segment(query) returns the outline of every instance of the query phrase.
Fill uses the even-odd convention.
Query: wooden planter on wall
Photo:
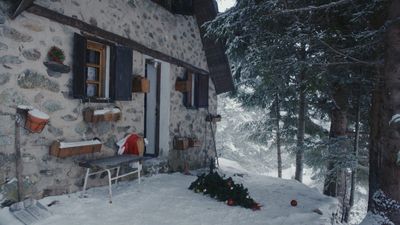
[[[195,138],[188,138],[189,142],[189,147],[200,147],[201,145],[201,141],[199,139]]]
[[[141,76],[135,76],[132,81],[132,92],[144,93],[148,93],[150,90],[150,84],[149,80]]]
[[[87,108],[83,110],[83,115],[84,121],[92,123],[94,123],[102,121],[117,121],[121,119],[122,114],[120,109],[115,107],[116,108],[104,109],[99,109]]]
[[[206,121],[209,122],[220,122],[222,118],[221,115],[213,115],[209,114],[208,116],[207,114]]]
[[[102,144],[100,140],[96,139],[94,140],[75,142],[66,142],[54,141],[50,147],[50,151],[49,154],[60,158],[64,158],[77,155],[88,154],[98,152],[100,152]]]
[[[175,137],[174,139],[173,146],[174,144],[174,149],[179,150],[185,150],[192,147],[199,147],[201,146],[201,142],[200,140],[196,138],[182,137]]]
[[[187,80],[177,80],[175,84],[175,90],[183,93],[188,92],[191,90],[191,85],[193,84]]]
[[[174,149],[179,150],[185,150],[189,148],[189,139],[185,137],[175,137],[174,140],[173,145]]]

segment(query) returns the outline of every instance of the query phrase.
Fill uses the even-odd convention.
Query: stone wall
[[[71,97],[72,73],[68,68],[60,72],[43,64],[47,61],[46,53],[52,45],[62,48],[66,56],[64,64],[70,67],[72,63],[73,34],[81,31],[25,12],[14,20],[7,17],[8,5],[2,1],[0,5],[0,203],[6,199],[15,200],[15,132],[16,106],[21,105],[29,105],[41,110],[50,115],[50,122],[41,134],[33,134],[22,128],[20,137],[23,166],[22,172],[24,179],[24,195],[38,198],[43,196],[74,192],[82,187],[84,170],[77,166],[76,161],[80,159],[89,159],[115,154],[116,150],[115,142],[132,132],[144,134],[144,94],[138,93],[132,96],[133,100],[128,102],[102,103],[84,103]],[[149,47],[173,56],[207,70],[207,66],[196,22],[193,17],[174,15],[148,0],[127,1],[123,0],[89,0],[85,1],[65,0],[38,0],[37,3],[105,29],[139,42]],[[183,94],[174,90],[175,79],[184,75],[184,69],[170,64],[171,103],[170,108],[171,114],[169,132],[170,149],[162,152],[159,157],[147,162],[144,171],[151,172],[182,170],[186,166],[191,169],[203,166],[207,155],[212,154],[211,131],[209,125],[205,123],[206,109],[194,110],[183,107]],[[95,137],[100,138],[104,143],[100,153],[73,157],[65,159],[59,159],[48,154],[50,144],[55,140],[75,141],[91,139]],[[115,122],[86,123],[82,117],[82,110],[90,106],[118,106],[122,111],[122,120]],[[191,136],[199,138],[202,142],[202,146],[184,151],[173,150],[173,140],[174,136]],[[145,57],[144,55],[134,51],[133,74],[143,74]],[[210,111],[216,113],[217,99],[212,81],[210,84]],[[103,184],[101,180],[98,184]]]

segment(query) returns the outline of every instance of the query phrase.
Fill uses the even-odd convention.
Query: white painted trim
[[[143,55],[143,74],[145,74],[146,59],[151,59],[157,62],[161,63],[160,87],[160,110],[159,115],[160,113],[159,120],[160,118],[159,125],[159,150],[160,154],[159,157],[168,157],[169,153],[169,141],[170,137],[169,135],[170,117],[171,95],[171,64],[167,62],[162,61],[146,55]]]
[[[106,66],[105,83],[105,91],[104,89],[105,96],[103,97],[108,98],[109,98],[110,94],[109,95],[110,89],[110,63],[111,65],[110,58],[110,46],[107,45],[106,48]]]
[[[170,116],[171,94],[171,64],[166,62],[161,62],[160,95],[160,121],[159,125],[160,125],[159,133],[160,141],[159,146],[163,156],[167,157],[169,153],[169,134]]]

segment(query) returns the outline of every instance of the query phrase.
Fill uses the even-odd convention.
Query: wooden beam
[[[133,40],[129,39],[117,34],[113,33],[92,25],[78,19],[67,16],[36,4],[34,4],[26,10],[31,13],[65,25],[67,25],[110,41],[120,44],[147,55],[163,61],[183,67],[195,73],[204,75],[208,75],[210,73],[205,70],[183,61],[174,57],[168,55],[156,50],[151,49]]]
[[[11,19],[14,19],[25,10],[34,4],[33,3],[34,0],[21,0],[17,8],[13,14],[11,15]]]

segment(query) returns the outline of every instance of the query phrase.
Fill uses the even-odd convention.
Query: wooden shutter
[[[132,100],[132,71],[133,57],[133,53],[132,49],[122,46],[115,46],[111,51],[111,60],[110,58],[111,63],[110,88],[110,97],[114,100],[124,101],[128,101]]]
[[[208,107],[209,91],[209,76],[205,75],[197,75],[196,78],[195,97],[196,107],[199,108],[206,108]]]
[[[189,86],[185,93],[184,91],[183,99],[183,103],[186,108],[193,108],[193,104],[191,100],[192,98],[191,99],[192,93],[192,89],[195,87]],[[187,70],[185,72],[184,81],[187,82],[191,83],[191,80],[193,76],[191,76],[191,72],[190,74]],[[178,79],[179,81],[179,78]]]
[[[81,98],[81,99],[85,97],[85,74],[86,52],[86,48],[87,42],[86,38],[76,33],[74,35],[73,62],[73,78],[72,87],[73,97],[76,98]]]

